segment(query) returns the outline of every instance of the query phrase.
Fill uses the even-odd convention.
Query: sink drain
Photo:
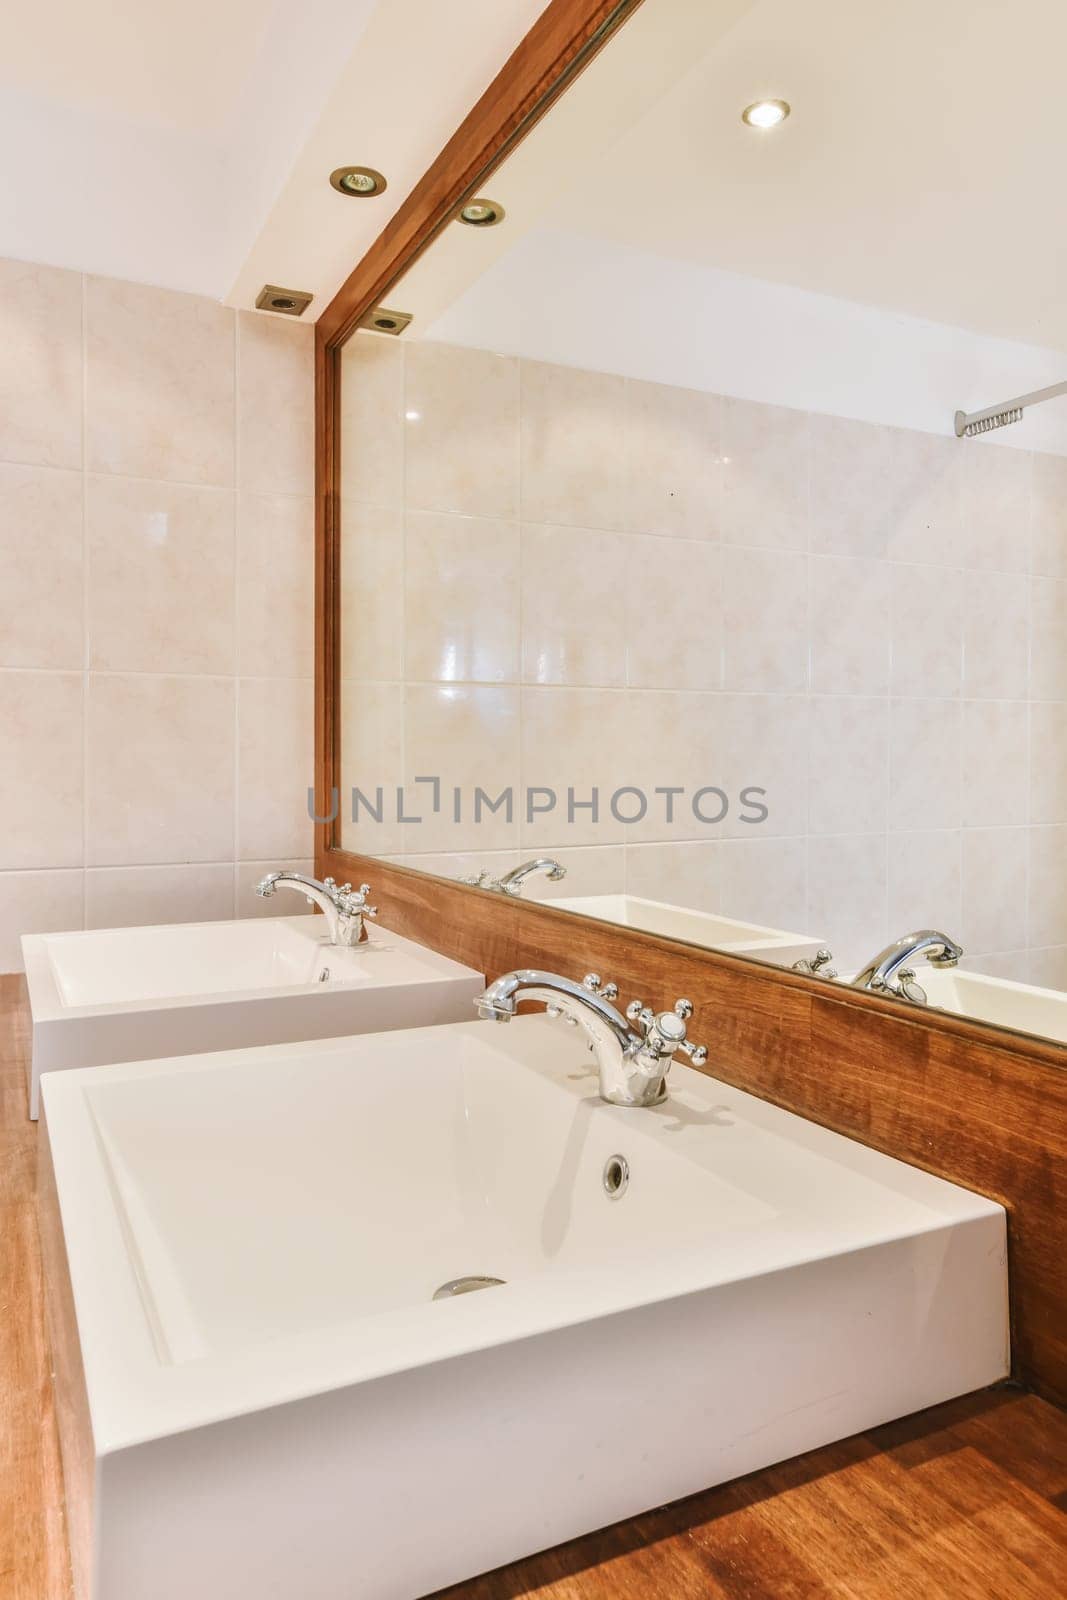
[[[452,1298],[486,1288],[503,1284],[505,1280],[490,1276],[480,1275],[470,1275],[447,1281],[435,1290],[432,1297],[434,1301]]]
[[[624,1156],[617,1154],[609,1158],[605,1165],[602,1176],[603,1188],[611,1199],[620,1198],[625,1192],[629,1182],[630,1171],[628,1162]]]

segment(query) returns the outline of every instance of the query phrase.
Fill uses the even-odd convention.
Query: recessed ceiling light
[[[506,214],[504,209],[500,204],[485,197],[481,197],[466,203],[458,213],[458,220],[473,227],[486,227],[495,225],[502,221]]]
[[[778,98],[758,101],[746,107],[742,113],[742,121],[750,126],[762,129],[769,129],[777,126],[789,116],[792,107],[785,101]]]
[[[335,170],[330,176],[330,183],[339,192],[347,196],[367,198],[375,196],[383,192],[387,186],[387,181],[381,173],[368,167],[356,166],[347,166]]]
[[[264,285],[257,296],[255,304],[258,309],[286,315],[301,316],[314,297],[310,292],[289,289],[273,285]]]

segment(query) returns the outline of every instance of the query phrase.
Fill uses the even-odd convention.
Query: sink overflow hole
[[[602,1180],[605,1191],[611,1199],[620,1198],[628,1186],[630,1172],[628,1163],[625,1157],[617,1154],[610,1157],[604,1167]]]
[[[329,967],[324,967],[320,973],[318,981],[322,983],[329,981],[330,975],[330,971]]]
[[[480,1275],[470,1275],[447,1281],[435,1290],[432,1297],[434,1301],[452,1298],[482,1289],[503,1284],[505,1280],[490,1276]]]

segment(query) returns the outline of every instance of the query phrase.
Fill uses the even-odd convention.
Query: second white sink
[[[742,921],[686,907],[627,894],[551,898],[545,902],[557,909],[568,910],[646,932],[740,955],[745,955],[787,967],[800,958],[812,959],[825,942],[815,937]]]
[[[370,929],[367,941],[349,948],[331,945],[324,917],[294,917],[183,924],[26,936],[22,940],[33,1025],[29,1085],[31,1118],[38,1115],[40,1076],[48,1071],[262,1044],[279,1043],[470,1019],[473,1000],[485,986],[481,974],[381,928]]]

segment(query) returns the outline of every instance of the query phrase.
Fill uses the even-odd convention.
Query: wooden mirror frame
[[[522,903],[343,849],[338,818],[315,826],[316,873],[373,884],[387,927],[493,976],[520,965],[580,974],[595,969],[618,982],[622,993],[662,1007],[684,992],[696,1006],[696,1035],[709,1045],[708,1073],[822,1125],[1000,1201],[1009,1212],[1014,1370],[1020,1379],[1052,1399],[1067,1404],[1067,1198],[1058,1193],[1067,1155],[1067,1048],[1048,1040],[894,1001],[756,962],[553,909],[550,903]],[[340,581],[339,473],[340,351],[361,318],[395,283],[634,11],[642,0],[552,0],[316,324],[316,815],[329,816],[333,791],[340,791]]]

